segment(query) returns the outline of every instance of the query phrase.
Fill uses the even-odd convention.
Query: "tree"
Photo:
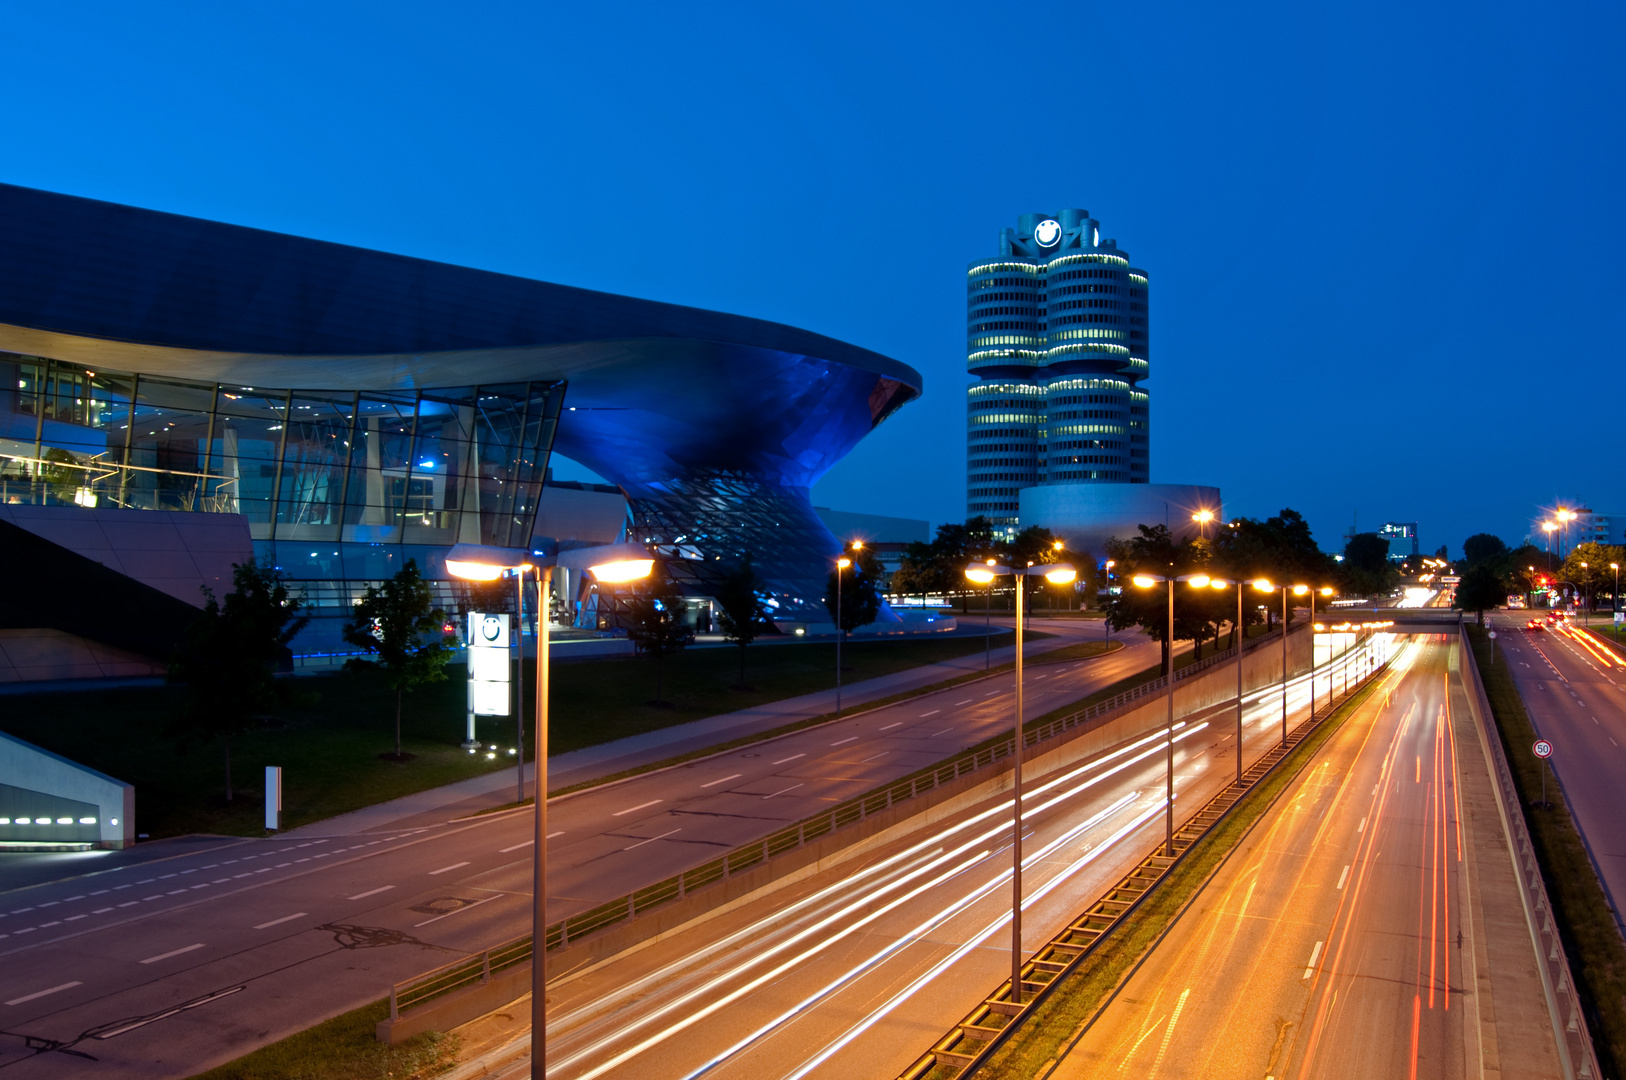
[[[1139,573],[1168,577],[1197,572],[1206,562],[1201,545],[1186,535],[1175,541],[1166,525],[1138,526],[1141,535],[1128,541],[1114,539],[1107,542],[1108,555],[1121,567],[1120,578],[1127,580]],[[1110,600],[1106,609],[1109,625],[1118,631],[1135,625],[1162,646],[1162,661],[1167,664],[1171,643],[1168,639],[1168,585],[1159,582],[1155,587],[1141,588],[1130,584]],[[1191,588],[1178,582],[1174,587],[1175,610],[1174,639],[1199,641],[1217,635],[1216,622],[1225,618],[1219,598],[1231,601],[1230,591]]]
[[[1471,566],[1489,563],[1500,571],[1500,564],[1510,552],[1507,546],[1498,536],[1487,533],[1476,533],[1465,540],[1463,547],[1465,565]]]
[[[1372,596],[1385,594],[1393,590],[1398,574],[1388,560],[1389,540],[1375,533],[1360,533],[1351,537],[1345,546],[1343,563],[1340,567],[1343,591],[1354,594]]]
[[[445,612],[434,606],[432,588],[421,576],[415,559],[411,559],[392,577],[378,586],[368,586],[343,631],[344,640],[376,659],[352,658],[345,663],[348,670],[376,669],[382,672],[387,684],[395,693],[395,749],[392,760],[406,760],[401,743],[401,716],[403,695],[416,687],[445,680],[444,666],[450,658],[455,637],[444,632]]]
[[[257,713],[275,703],[281,695],[274,674],[289,657],[288,644],[310,620],[298,614],[302,601],[290,596],[280,571],[250,561],[233,565],[233,590],[221,604],[207,585],[201,588],[206,601],[202,614],[190,626],[169,665],[168,679],[189,689],[185,704],[170,726],[170,735],[185,744],[196,738],[221,738],[224,747],[226,776],[225,798],[232,802],[231,740],[255,728]]]
[[[881,572],[878,560],[868,548],[855,551],[849,549],[843,553],[853,562],[848,568],[833,568],[828,578],[825,605],[834,621],[839,609],[838,627],[844,638],[853,630],[873,623],[879,614],[880,602],[878,583]],[[838,586],[840,591],[839,605],[837,599]]]
[[[724,579],[713,596],[721,608],[719,622],[725,638],[740,647],[740,667],[738,689],[745,689],[745,663],[746,649],[762,631],[769,626],[769,609],[759,589],[761,583],[754,571],[751,552],[746,552],[740,561]]]
[[[1483,614],[1485,610],[1494,608],[1506,601],[1507,591],[1506,584],[1490,564],[1482,563],[1468,567],[1462,575],[1462,579],[1456,589],[1453,607],[1463,610],[1475,611],[1478,624],[1483,626]]]
[[[639,653],[654,658],[656,669],[656,696],[649,704],[664,707],[670,705],[662,698],[663,662],[664,655],[680,652],[694,641],[694,629],[683,618],[687,606],[680,590],[662,567],[636,589],[628,606],[629,625],[626,632]]]
[[[987,558],[996,552],[997,544],[993,527],[987,518],[979,515],[962,524],[947,523],[938,527],[934,540],[928,544],[913,542],[907,550],[901,565],[906,571],[904,579],[912,591],[938,591],[947,598],[956,593],[960,595],[962,613],[966,607],[966,581],[963,571],[971,562]]]
[[[1213,565],[1224,576],[1236,579],[1265,578],[1276,584],[1305,584],[1320,588],[1338,577],[1334,562],[1317,544],[1305,519],[1291,508],[1284,508],[1279,514],[1263,521],[1239,517],[1218,530],[1211,542]],[[1275,606],[1266,605],[1266,625],[1273,625]],[[1244,623],[1251,623],[1259,620],[1256,612],[1244,611]],[[1295,615],[1290,606],[1287,615],[1289,622]]]
[[[1589,600],[1589,610],[1595,610],[1595,600],[1602,593],[1613,591],[1616,573],[1609,564],[1626,562],[1626,548],[1589,542],[1579,544],[1569,552],[1558,572],[1558,578],[1576,585],[1581,596]]]

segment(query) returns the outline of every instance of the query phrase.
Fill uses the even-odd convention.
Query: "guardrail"
[[[1492,760],[1498,809],[1508,843],[1521,899],[1536,958],[1565,1080],[1590,1080],[1601,1075],[1585,1017],[1558,931],[1511,771],[1480,675],[1465,626],[1459,636],[1471,710],[1475,714],[1483,748]]]
[[[545,948],[556,951],[583,937],[681,899],[696,890],[716,884],[886,810],[1011,758],[1015,739],[1008,736],[990,745],[954,756],[940,764],[878,788],[681,873],[548,925]],[[527,934],[391,986],[391,1022],[399,1019],[400,1011],[473,985],[489,981],[493,973],[532,960],[532,935]],[[1167,676],[1160,677],[1051,721],[1024,729],[1024,748],[1033,747],[1079,727],[1103,725],[1132,704],[1167,689]],[[1176,684],[1236,658],[1234,646],[1175,671]],[[1243,652],[1280,640],[1280,629],[1243,642]]]

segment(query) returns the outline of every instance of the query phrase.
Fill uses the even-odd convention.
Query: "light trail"
[[[783,1080],[800,1080],[919,992],[994,934],[1009,924],[1012,915],[1006,912],[965,943],[847,1031]],[[1166,801],[1159,798],[1145,811],[1119,830],[1100,847],[1089,852],[1025,901],[1022,906],[1024,910],[1162,812]],[[691,1080],[698,1072],[684,1079]]]

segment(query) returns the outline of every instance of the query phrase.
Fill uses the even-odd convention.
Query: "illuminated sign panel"
[[[509,615],[469,612],[468,617],[468,711],[474,715],[505,716],[510,715]]]

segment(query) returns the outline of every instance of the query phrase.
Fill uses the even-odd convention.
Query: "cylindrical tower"
[[[1141,383],[1149,376],[1148,285],[1146,272],[1133,268],[1114,240],[1101,238],[1099,222],[1078,208],[1020,216],[1016,229],[1002,229],[998,258],[973,262],[968,269],[968,370],[979,379],[968,388],[968,516],[983,515],[1000,527],[1016,527],[1019,489],[1053,483],[1149,483],[1149,398]]]

